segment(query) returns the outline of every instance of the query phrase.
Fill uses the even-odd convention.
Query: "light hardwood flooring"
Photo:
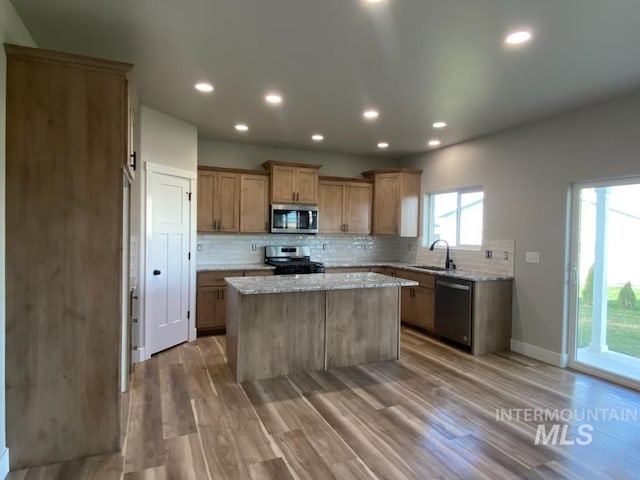
[[[504,423],[496,420],[496,409],[548,408],[553,409],[599,408],[640,410],[640,393],[569,370],[558,369],[513,353],[473,357],[409,329],[402,329],[401,360],[239,384],[235,384],[225,361],[224,337],[206,337],[154,356],[151,360],[136,365],[129,401],[129,410],[123,455],[115,454],[11,473],[8,480],[54,479],[197,480],[218,479],[493,479],[613,479],[640,478],[640,423],[594,422],[593,443],[587,446],[534,446],[537,422],[526,419]],[[569,433],[574,438],[579,422],[571,422]]]

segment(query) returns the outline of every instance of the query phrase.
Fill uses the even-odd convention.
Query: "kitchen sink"
[[[444,267],[437,266],[421,265],[414,265],[413,268],[417,268],[422,269],[436,271],[446,271],[455,270],[453,269],[448,269]]]

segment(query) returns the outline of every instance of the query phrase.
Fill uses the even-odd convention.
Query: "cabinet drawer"
[[[212,286],[216,286],[225,285],[224,278],[229,277],[243,277],[243,271],[214,271],[212,272],[199,272],[197,276],[198,287]]]
[[[325,269],[326,274],[327,273],[349,273],[366,272],[370,272],[371,269],[368,267],[330,267]]]
[[[259,276],[273,276],[274,274],[274,270],[247,270],[249,271],[244,271],[244,276],[246,277]]]
[[[396,276],[395,270],[393,268],[389,267],[375,267],[371,269],[372,272],[381,274],[389,276]]]
[[[405,279],[409,280],[413,280],[419,282],[420,286],[430,288],[435,288],[435,276],[430,274],[411,271],[400,269],[396,269],[396,276]]]

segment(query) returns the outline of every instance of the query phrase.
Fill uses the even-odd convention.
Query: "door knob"
[[[157,269],[156,268],[153,272],[153,275],[156,276],[160,275],[161,273],[161,271]]]

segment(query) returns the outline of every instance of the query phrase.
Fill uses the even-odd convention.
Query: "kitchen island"
[[[237,382],[241,382],[311,371],[315,371],[365,363],[399,359],[400,299],[400,287],[418,285],[415,281],[401,279],[375,273],[337,273],[329,274],[287,275],[268,277],[239,277],[225,278],[228,286],[227,309],[227,360]]]

